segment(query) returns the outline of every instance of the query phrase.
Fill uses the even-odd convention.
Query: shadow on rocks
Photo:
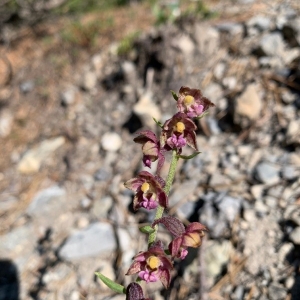
[[[18,300],[19,298],[19,287],[18,272],[17,268],[15,264],[9,260],[0,260],[0,300]]]

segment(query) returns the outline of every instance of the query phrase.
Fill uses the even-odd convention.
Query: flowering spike
[[[174,217],[170,216],[166,216],[154,221],[152,225],[152,227],[153,227],[158,224],[163,224],[174,237],[176,237],[180,236],[185,232],[185,228],[181,221],[178,219]]]

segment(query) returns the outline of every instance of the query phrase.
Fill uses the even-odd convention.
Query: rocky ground
[[[2,72],[0,95],[0,143],[1,147],[0,200],[0,299],[39,299],[124,299],[124,296],[113,294],[95,278],[94,272],[98,271],[126,286],[131,280],[124,276],[134,255],[146,246],[144,235],[139,233],[138,226],[151,221],[154,216],[146,211],[132,212],[132,195],[122,184],[142,169],[140,146],[131,141],[140,128],[157,129],[151,117],[164,121],[174,113],[176,108],[169,91],[178,91],[182,85],[200,89],[216,106],[200,123],[197,138],[200,155],[190,161],[181,161],[170,197],[170,213],[186,221],[199,221],[208,227],[209,231],[199,251],[190,252],[187,259],[176,265],[170,290],[164,291],[159,283],[145,286],[148,296],[155,300],[166,299],[296,300],[300,299],[300,25],[300,8],[297,1],[240,1],[217,3],[214,10],[235,16],[227,19],[220,18],[202,22],[186,19],[179,20],[175,25],[166,25],[148,30],[139,37],[130,51],[122,56],[116,54],[116,44],[110,44],[97,53],[68,68],[67,76],[53,68],[53,60],[38,48],[33,59],[21,64],[12,78],[6,78],[10,72]],[[160,238],[168,242],[169,237],[162,227]],[[163,170],[164,177],[168,167],[168,161]],[[7,66],[3,57],[1,66]],[[193,153],[186,149],[185,154]]]

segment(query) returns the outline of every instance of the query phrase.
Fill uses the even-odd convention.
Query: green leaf
[[[177,102],[178,100],[178,95],[172,90],[170,91],[173,97]]]
[[[195,118],[195,119],[199,120],[203,118],[205,116],[209,114],[209,112],[207,111],[203,113],[199,116]]]
[[[111,280],[102,274],[98,272],[95,272],[95,275],[106,285],[112,290],[118,293],[122,294],[126,294],[126,288],[123,286]]]
[[[158,126],[162,128],[163,126],[163,125],[160,121],[156,120],[153,116],[153,119]]]
[[[178,155],[178,157],[186,160],[194,158],[196,156],[202,152],[196,152],[188,156],[182,155]]]
[[[139,230],[143,233],[149,234],[155,231],[156,230],[149,225],[146,225],[139,228]]]

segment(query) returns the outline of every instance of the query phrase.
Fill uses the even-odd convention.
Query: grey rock
[[[78,89],[74,86],[72,86],[62,92],[60,96],[62,105],[67,106],[71,105],[75,103],[77,94],[78,94]]]
[[[273,300],[281,300],[286,298],[287,294],[287,292],[285,288],[281,285],[274,283],[273,283],[269,286],[268,290],[269,298]]]
[[[209,130],[212,135],[217,135],[221,133],[221,130],[216,119],[211,117],[207,117],[206,119],[205,117],[206,124],[207,122],[208,128]]]
[[[195,209],[195,203],[190,201],[188,201],[181,205],[177,208],[177,212],[181,218],[182,217],[186,219],[190,219],[188,218],[194,213]]]
[[[60,147],[65,143],[65,138],[61,136],[56,138],[45,140],[43,141],[35,147],[27,151],[21,159],[17,167],[19,172],[23,174],[32,174],[37,172],[40,168],[40,167],[45,160],[52,155],[52,153]]]
[[[294,144],[292,143],[299,144],[300,144],[300,119],[294,119],[296,120],[291,120],[291,121],[288,126],[286,136],[286,140],[288,144]]]
[[[91,225],[87,228],[79,231],[69,236],[65,243],[59,251],[59,255],[62,259],[69,260],[75,260],[82,259],[88,257],[92,257],[111,252],[115,250],[116,246],[116,242],[114,237],[114,233],[111,225],[106,223],[102,223],[98,222]]]
[[[290,165],[286,165],[285,167],[284,165],[281,171],[282,178],[286,179],[287,180],[292,180],[296,179],[296,178],[298,175],[296,169],[295,170],[294,166]]]
[[[97,181],[106,181],[110,180],[112,175],[111,170],[112,169],[105,168],[101,168],[97,170],[94,175],[94,179]]]
[[[176,38],[173,42],[173,46],[177,48],[187,57],[191,56],[193,53],[195,49],[195,45],[192,39],[187,35],[184,34],[179,37]]]
[[[222,98],[223,96],[223,91],[222,87],[218,84],[213,82],[214,83],[211,83],[205,88],[203,92],[204,96],[208,98],[209,99],[213,99],[213,101],[216,101]]]
[[[296,227],[289,235],[289,239],[296,245],[300,245],[300,226]]]
[[[0,255],[1,259],[8,259],[13,260],[17,267],[19,272],[23,272],[27,267],[28,269],[28,264],[33,263],[34,259],[33,258],[34,249],[36,245],[37,238],[32,224],[25,224],[25,225],[13,229],[5,235],[0,235]]]
[[[216,201],[216,204],[220,211],[220,213],[224,214],[227,221],[232,223],[240,212],[242,201],[241,199],[231,197],[226,195],[226,196]]]
[[[293,103],[297,98],[297,96],[294,92],[293,94],[290,90],[284,90],[281,94],[281,98],[284,103],[289,104]]]
[[[229,33],[231,35],[242,35],[244,32],[244,28],[242,24],[238,23],[231,22],[227,22],[225,23],[224,23],[217,25],[217,28],[219,31]]]
[[[266,34],[261,38],[260,43],[260,47],[265,56],[282,56],[285,46],[284,41],[281,34],[277,32],[273,33],[270,33]]]
[[[196,24],[195,26],[194,33],[194,37],[199,48],[201,55],[206,56],[210,56],[214,54],[219,48],[220,39],[219,36],[219,32],[214,28],[206,25],[200,24]]]
[[[36,193],[38,194],[34,197],[27,210],[27,214],[32,217],[41,218],[45,218],[49,219],[50,217],[52,223],[52,218],[56,215],[58,211],[61,212],[64,205],[66,201],[65,199],[66,193],[65,189],[58,186],[53,186]]]
[[[237,286],[237,287],[234,292],[233,297],[234,300],[242,300],[244,295],[244,287],[241,285]]]
[[[111,197],[108,196],[95,200],[93,206],[91,210],[91,214],[95,216],[98,219],[102,219],[107,218],[108,213],[110,210],[113,204],[113,200]]]
[[[117,151],[121,148],[122,144],[122,140],[119,134],[118,134],[114,132],[107,132],[102,136],[101,141],[101,145],[104,150],[113,152]]]
[[[26,82],[21,83],[20,88],[21,92],[24,93],[24,94],[29,92],[33,90],[35,85],[34,81],[30,80],[28,81],[24,81]]]
[[[255,176],[261,183],[268,184],[274,184],[278,183],[280,179],[279,175],[279,171],[277,167],[270,163],[266,162],[262,162],[258,164],[255,169]]]
[[[247,27],[255,27],[259,29],[260,31],[264,31],[269,29],[271,25],[271,21],[268,17],[260,15],[259,15],[252,17],[247,23]]]

